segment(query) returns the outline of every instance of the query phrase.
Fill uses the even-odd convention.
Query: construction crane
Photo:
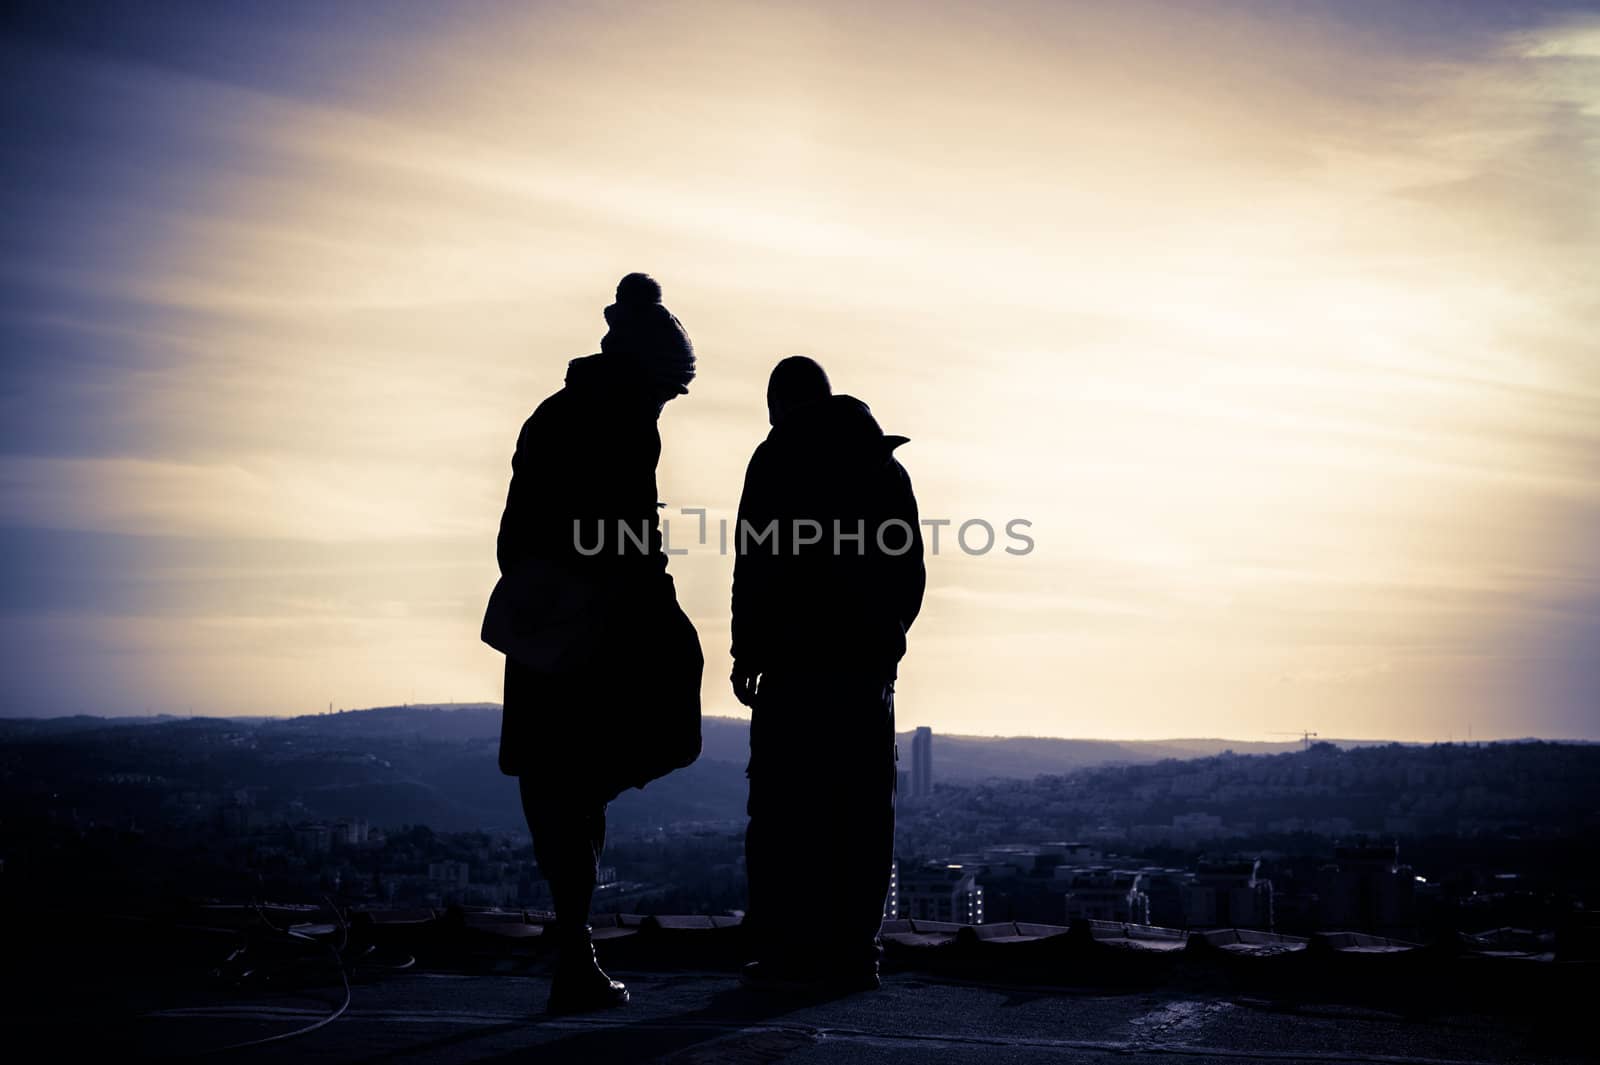
[[[1303,750],[1309,750],[1311,738],[1318,738],[1318,733],[1306,730],[1302,730],[1297,732],[1276,731],[1271,734],[1278,735],[1284,735],[1299,736],[1304,744]]]

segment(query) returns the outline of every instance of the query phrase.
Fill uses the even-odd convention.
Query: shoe
[[[560,933],[559,952],[545,1011],[553,1015],[586,1012],[626,1005],[631,997],[625,985],[611,978],[599,967],[592,943],[590,926],[585,925]]]

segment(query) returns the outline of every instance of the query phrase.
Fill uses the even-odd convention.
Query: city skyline
[[[517,426],[604,330],[599,314],[623,272],[650,270],[696,343],[701,375],[663,414],[659,490],[668,509],[731,518],[744,461],[765,432],[764,376],[781,356],[808,353],[896,435],[927,518],[1030,522],[1033,552],[930,557],[928,596],[896,689],[901,718],[947,734],[1139,739],[1296,733],[1399,740],[1600,737],[1600,385],[1591,328],[1600,257],[1600,14],[1592,4],[1305,3],[1066,5],[595,8],[512,4],[233,7],[18,6],[0,43],[15,88],[0,113],[11,146],[0,186],[14,238],[0,260],[0,540],[6,714],[296,714],[333,706],[500,700],[500,657],[477,641]],[[672,573],[706,650],[705,712],[743,717],[726,688],[729,558],[690,539],[675,519]]]

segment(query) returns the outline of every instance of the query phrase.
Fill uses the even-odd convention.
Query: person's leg
[[[879,933],[889,884],[894,845],[896,780],[893,698],[892,686],[869,680],[842,680],[839,701],[847,724],[841,723],[842,742],[835,774],[836,803],[829,819],[836,842],[834,866],[838,873],[838,891],[827,938],[828,966],[844,977],[875,975],[881,951]]]
[[[746,842],[747,909],[746,926],[753,957],[768,971],[792,974],[799,964],[813,921],[815,901],[801,885],[812,882],[807,872],[817,855],[819,829],[817,809],[821,765],[814,749],[815,730],[804,718],[809,707],[805,690],[795,677],[764,677],[752,717]]]
[[[611,979],[599,968],[592,945],[589,915],[605,833],[605,802],[562,788],[551,787],[526,774],[520,780],[522,800],[540,870],[550,886],[556,920],[557,961],[547,1008],[552,1013],[575,1012],[624,1004],[629,998],[625,985]]]
[[[568,793],[543,785],[537,776],[523,775],[519,780],[523,808],[533,839],[534,854],[541,873],[549,884],[558,925],[587,925],[597,873],[600,844],[596,842],[594,823],[598,817],[601,843],[604,830],[604,805],[583,800]]]
[[[813,674],[764,684],[752,726],[751,802],[746,854],[757,961],[781,983],[818,979],[875,987],[879,952],[878,937],[893,853],[895,780],[892,688],[853,675]],[[813,873],[819,867],[830,875],[819,893]]]
[[[743,923],[744,935],[751,957],[757,960],[769,959],[774,951],[766,931],[767,911],[775,902],[766,895],[768,886],[775,883],[777,872],[770,864],[771,851],[767,836],[768,821],[764,790],[768,779],[757,768],[755,755],[756,745],[752,737],[752,757],[747,771],[748,785],[747,812],[748,820],[745,838],[746,905]]]

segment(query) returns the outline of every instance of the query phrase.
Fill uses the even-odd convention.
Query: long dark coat
[[[559,563],[597,593],[597,605],[571,662],[557,671],[540,671],[507,657],[499,768],[509,775],[538,777],[555,787],[607,799],[692,762],[700,752],[700,686],[703,658],[694,628],[678,606],[661,541],[655,475],[661,445],[657,422],[661,403],[631,360],[606,353],[572,360],[563,389],[546,399],[523,425],[513,459],[513,474],[496,544],[502,576],[533,560]]]

